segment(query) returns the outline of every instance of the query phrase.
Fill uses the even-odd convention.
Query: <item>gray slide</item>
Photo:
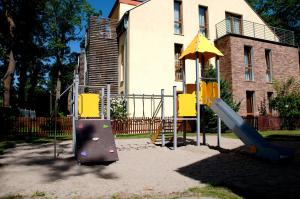
[[[293,150],[272,145],[268,142],[251,126],[244,121],[241,116],[240,116],[233,110],[221,99],[216,99],[212,104],[211,108],[232,131],[238,136],[245,145],[250,146],[254,146],[256,149],[256,155],[263,158],[268,159],[272,161],[277,161],[283,159],[288,159],[292,158],[294,153]]]

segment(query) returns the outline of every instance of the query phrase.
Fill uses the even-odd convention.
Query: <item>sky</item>
[[[101,10],[102,12],[102,16],[107,18],[115,2],[115,0],[88,0],[88,1],[95,10],[97,11]],[[72,42],[70,43],[71,51],[76,52],[80,52],[80,42],[78,41],[76,42]],[[84,34],[84,32],[81,33]]]

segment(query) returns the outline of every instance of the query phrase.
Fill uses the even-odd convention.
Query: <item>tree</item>
[[[62,76],[67,75],[62,73],[62,70],[72,72],[73,75],[73,70],[78,61],[74,58],[74,54],[71,52],[69,44],[73,41],[79,41],[81,38],[80,31],[82,27],[83,22],[87,20],[90,15],[95,14],[94,10],[90,6],[86,0],[48,0],[46,4],[46,14],[45,21],[46,19],[45,27],[49,35],[48,48],[51,54],[51,67],[50,78],[49,86],[53,94],[55,94],[55,99],[58,100],[62,88],[63,90],[67,85],[62,83]],[[71,70],[65,70],[64,67],[71,67]]]
[[[247,0],[248,2],[265,21],[270,25],[275,27],[282,28],[290,30],[295,31],[295,40],[296,44],[294,44],[300,46],[300,4],[299,0]]]
[[[284,81],[275,81],[274,88],[276,92],[276,97],[271,100],[271,105],[274,110],[278,111],[279,114],[282,119],[281,128],[284,129],[294,129],[295,127],[296,119],[300,117],[300,82],[296,80],[292,77]]]
[[[7,43],[1,42],[2,50],[4,46],[6,47],[5,54],[5,58],[8,59],[4,61],[8,63],[6,70],[6,71],[2,79],[3,83],[4,91],[4,107],[9,107],[10,105],[10,95],[12,79],[13,74],[15,70],[16,63],[14,54],[15,50],[15,30],[16,26],[15,21],[15,16],[16,10],[18,7],[18,1],[16,0],[2,0],[0,6],[1,10],[0,19],[1,26],[3,29],[1,34],[1,38],[6,38]]]
[[[205,106],[202,108],[202,112],[201,115],[203,116],[201,121],[203,125],[201,125],[203,129],[202,130],[206,132],[217,132],[217,116],[209,107]],[[225,80],[221,79],[220,83],[221,91],[221,99],[229,105],[233,110],[237,112],[239,110],[240,104],[241,103],[238,103],[233,100],[233,96],[231,91],[229,83]],[[216,76],[216,69],[211,66],[210,67],[205,73],[205,77],[211,78],[215,78]],[[227,128],[222,122],[222,131],[224,132]]]

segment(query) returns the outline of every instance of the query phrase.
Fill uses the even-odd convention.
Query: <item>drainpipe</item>
[[[127,30],[123,33],[125,33],[125,39],[124,43],[125,53],[125,67],[124,65],[125,73],[125,92],[125,96],[128,96],[129,92],[129,61],[128,62],[129,56],[128,38],[128,26],[129,20],[128,22],[129,13],[127,12],[125,17],[124,20],[124,28]],[[126,109],[127,115],[129,112],[129,100],[127,100],[126,103]]]

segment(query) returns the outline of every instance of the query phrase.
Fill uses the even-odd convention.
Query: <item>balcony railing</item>
[[[233,23],[231,19],[226,19],[216,24],[216,33],[217,39],[225,35],[230,34],[235,34],[260,39],[277,42],[284,44],[293,45],[295,45],[294,31],[291,31],[279,28],[268,26],[250,21],[242,20],[235,18],[234,22]]]

